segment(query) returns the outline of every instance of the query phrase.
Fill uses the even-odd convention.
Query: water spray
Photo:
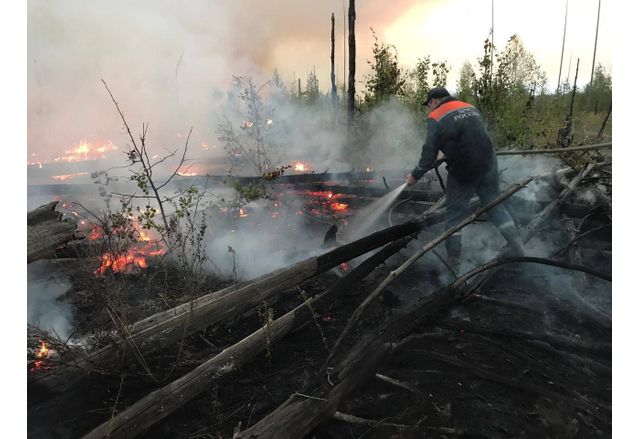
[[[399,196],[402,191],[406,188],[407,184],[406,182],[395,189],[366,207],[360,210],[351,221],[352,223],[356,224],[356,228],[348,232],[348,239],[357,239],[365,235],[373,225],[377,222],[379,218]]]

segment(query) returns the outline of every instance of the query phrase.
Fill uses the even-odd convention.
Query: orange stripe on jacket
[[[442,117],[450,112],[458,109],[472,107],[471,104],[460,101],[451,101],[445,103],[441,105],[429,114],[428,118],[435,119],[433,120],[439,121]]]

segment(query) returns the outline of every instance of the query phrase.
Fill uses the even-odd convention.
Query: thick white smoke
[[[57,299],[66,293],[71,286],[70,282],[57,272],[51,262],[43,260],[28,264],[27,301],[28,313],[27,322],[44,330],[52,331],[63,339],[69,337],[71,329],[72,314],[69,305],[59,302]]]

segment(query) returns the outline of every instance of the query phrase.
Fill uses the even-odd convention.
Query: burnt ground
[[[547,266],[505,266],[488,286],[413,332],[414,338],[390,355],[376,372],[404,383],[402,388],[372,376],[340,403],[339,411],[362,419],[365,424],[334,419],[323,422],[310,433],[308,438],[473,437],[482,438],[611,437],[611,331],[584,309],[573,293],[579,292],[587,302],[611,316],[611,284],[602,280]],[[299,329],[236,372],[224,378],[141,435],[145,438],[231,438],[234,427],[241,421],[244,428],[263,418],[292,394],[313,382],[327,356],[327,347],[333,344],[356,307],[390,271],[404,261],[413,251],[443,230],[440,225],[422,234],[420,238],[369,276],[355,290],[346,292],[327,314]],[[112,374],[98,375],[79,381],[70,391],[52,398],[36,387],[29,386],[28,437],[80,437],[156,388],[179,377],[262,326],[254,310],[231,322],[216,325],[186,338],[183,343],[146,358],[151,370],[156,372],[155,382],[136,365]],[[345,342],[349,347],[362,335],[411,306],[451,280],[439,259],[427,255],[389,286],[387,294],[369,307]],[[132,322],[137,316],[181,302],[179,282],[171,282],[152,269],[143,274],[131,275],[128,279],[140,294],[130,294]],[[579,241],[583,264],[611,274],[610,227]],[[85,299],[86,288],[76,287],[61,299],[74,308],[78,327],[89,328],[100,315],[99,305]],[[301,285],[308,296],[324,291],[342,274],[336,269]],[[301,303],[298,289],[291,289],[271,304],[276,318]],[[567,240],[558,222],[536,242],[561,247]],[[582,232],[611,221],[600,211],[584,222]],[[162,278],[162,285],[173,285],[160,300],[147,276]],[[210,278],[209,289],[220,289],[225,283]],[[469,267],[477,262],[470,255]],[[464,236],[475,236],[473,229]]]

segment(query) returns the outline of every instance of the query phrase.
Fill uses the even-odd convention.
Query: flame
[[[31,370],[36,370],[44,368],[45,364],[45,360],[49,357],[49,349],[44,341],[40,341],[40,345],[39,349],[35,353],[35,359],[33,367]]]
[[[54,162],[78,162],[82,161],[104,159],[107,152],[113,151],[119,149],[110,141],[106,142],[99,146],[94,146],[86,140],[81,140],[75,147],[70,150],[65,151],[65,155],[54,158]]]
[[[110,252],[104,253],[101,258],[101,265],[95,272],[96,275],[103,274],[109,270],[114,273],[119,272],[132,272],[141,269],[147,268],[149,264],[147,260],[149,258],[165,254],[167,250],[160,238],[153,230],[143,228],[141,224],[136,221],[133,226],[138,234],[138,242],[132,243],[126,254],[114,254]],[[96,239],[103,236],[102,229],[98,226],[94,226],[89,235],[98,237]]]
[[[302,172],[311,170],[310,164],[306,162],[304,162],[296,161],[293,165],[294,172],[295,171]]]
[[[64,181],[72,179],[79,176],[88,175],[88,173],[86,172],[80,172],[80,173],[58,175],[54,175],[50,177],[53,179],[59,181]]]
[[[39,349],[36,353],[36,358],[42,359],[48,357],[49,350],[45,342],[41,340],[41,344]]]
[[[253,122],[248,120],[244,120],[240,127],[245,129],[247,128],[251,128],[253,126]]]
[[[195,176],[200,175],[196,172],[183,172],[179,171],[178,170],[177,175],[185,177]]]
[[[240,208],[239,211],[239,217],[242,218],[247,217],[248,215],[248,214],[244,209]]]
[[[148,265],[145,256],[138,256],[131,252],[124,255],[115,256],[108,252],[104,254],[103,253],[101,266],[96,271],[97,274],[102,274],[108,270],[115,272],[120,272],[131,271],[137,268],[145,269]]]
[[[92,223],[92,227],[90,231],[87,235],[87,239],[90,240],[96,240],[101,238],[104,237],[104,233],[103,228],[97,225],[93,224]]]
[[[348,262],[344,262],[339,265],[340,270],[344,272],[348,272],[350,270],[350,266]]]

